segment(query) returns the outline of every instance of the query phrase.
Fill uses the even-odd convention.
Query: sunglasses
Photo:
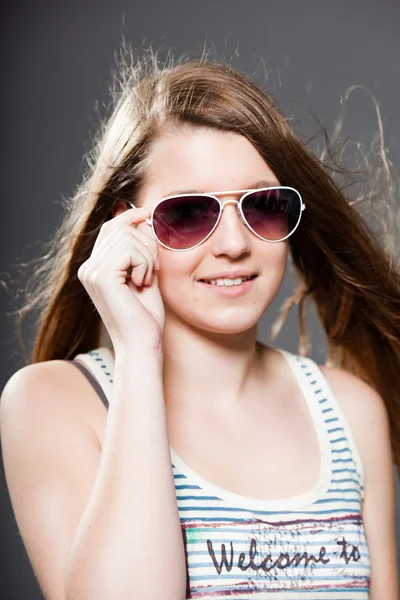
[[[213,232],[219,223],[225,204],[236,203],[241,221],[261,240],[269,242],[279,242],[288,238],[297,228],[301,219],[302,211],[306,208],[298,191],[292,187],[284,186],[278,186],[249,190],[241,190],[222,192],[183,194],[171,196],[161,199],[152,209],[151,218],[145,221],[152,227],[155,237],[161,245],[168,249],[176,251],[183,251],[192,249],[203,243]],[[228,200],[222,203],[217,196],[238,194],[242,194],[239,200]],[[129,203],[132,207],[136,208],[133,204]]]

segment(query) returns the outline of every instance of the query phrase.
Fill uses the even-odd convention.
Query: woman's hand
[[[80,267],[77,274],[79,279],[94,303],[111,338],[116,356],[120,352],[125,353],[128,346],[135,345],[160,349],[162,341],[165,321],[165,311],[158,285],[157,271],[158,267],[158,244],[149,225],[144,222],[151,215],[151,207],[129,209],[103,224],[101,228],[90,257]]]

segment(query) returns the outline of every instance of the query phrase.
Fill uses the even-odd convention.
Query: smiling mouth
[[[237,286],[247,281],[255,279],[257,277],[257,273],[253,275],[248,277],[239,277],[231,279],[229,278],[219,278],[210,280],[200,279],[199,282],[205,283],[209,285],[217,285],[222,287],[226,287]]]

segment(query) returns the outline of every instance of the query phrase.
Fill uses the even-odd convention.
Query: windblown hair
[[[296,135],[269,95],[254,81],[223,62],[203,56],[199,59],[169,59],[162,66],[151,50],[135,60],[131,54],[120,63],[112,91],[111,116],[103,121],[88,157],[88,165],[82,182],[66,207],[66,215],[38,269],[29,283],[25,305],[19,311],[18,327],[21,342],[21,319],[34,309],[38,310],[33,346],[29,360],[33,362],[72,358],[75,354],[88,351],[100,345],[103,325],[96,309],[77,276],[78,268],[90,255],[101,226],[110,217],[113,204],[119,201],[134,201],[147,172],[147,160],[154,141],[171,127],[203,127],[241,134],[250,140],[283,185],[292,186],[299,190],[307,206],[300,226],[289,239],[290,255],[300,285],[284,305],[275,330],[276,335],[293,306],[299,305],[300,355],[307,354],[308,343],[302,308],[306,300],[315,304],[316,311],[326,335],[329,353],[327,363],[343,368],[365,380],[380,393],[388,409],[394,460],[400,470],[400,274],[394,253],[388,251],[386,229],[382,240],[356,208],[362,200],[386,202],[386,198],[374,192],[351,200],[333,176],[342,172],[330,153],[317,157]]]

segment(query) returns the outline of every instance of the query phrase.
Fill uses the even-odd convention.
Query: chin
[[[209,333],[232,335],[241,334],[254,328],[257,324],[263,313],[251,314],[253,311],[241,307],[236,310],[228,309],[221,309],[214,314],[210,311],[202,315],[187,315],[184,321],[198,330],[208,331]]]
[[[207,327],[198,327],[199,330],[212,334],[220,336],[227,336],[229,337],[238,335],[242,335],[250,331],[254,328],[256,324],[250,326],[236,327],[229,326],[223,327],[213,327],[209,324],[207,324]]]

